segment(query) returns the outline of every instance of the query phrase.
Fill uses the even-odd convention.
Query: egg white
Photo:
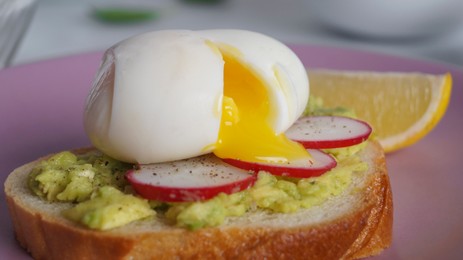
[[[92,90],[88,97],[84,117],[84,127],[92,143],[98,148],[109,155],[122,161],[146,164],[184,159],[211,152],[218,137],[222,110],[221,106],[224,86],[224,62],[220,52],[230,52],[241,62],[245,63],[260,76],[268,90],[271,105],[272,115],[270,124],[276,133],[281,133],[291,126],[304,110],[309,94],[308,80],[304,66],[294,53],[285,45],[274,39],[258,33],[239,30],[206,30],[202,31],[168,30],[147,33],[130,38],[115,45],[105,52],[102,63],[95,79]]]

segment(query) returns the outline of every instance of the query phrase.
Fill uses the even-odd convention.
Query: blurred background
[[[30,27],[18,29],[24,31],[14,48],[9,47],[10,57],[4,66],[13,66],[53,58],[94,51],[102,51],[119,41],[133,35],[148,31],[166,29],[195,29],[226,28],[249,29],[267,34],[287,43],[310,44],[350,48],[443,62],[463,66],[463,15],[460,14],[463,9],[463,1],[458,0],[311,0],[133,0],[36,0],[34,10],[26,20],[30,19]],[[0,17],[0,47],[3,40],[14,36],[6,36],[6,21]],[[0,15],[5,2],[34,2],[34,0],[0,0]]]

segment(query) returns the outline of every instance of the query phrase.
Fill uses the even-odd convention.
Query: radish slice
[[[284,134],[291,140],[301,143],[306,148],[320,149],[345,147],[361,143],[366,140],[367,140],[373,129],[365,122],[347,117],[333,116],[309,116],[298,119]]]
[[[126,176],[128,180],[137,193],[146,199],[168,202],[177,202],[207,200],[217,195],[222,192],[228,194],[234,193],[248,188],[254,184],[256,176],[248,171],[231,166],[225,163],[217,157],[211,154],[201,156],[183,160],[163,163],[139,165],[138,169],[129,171]]]
[[[302,178],[314,177],[319,176],[333,168],[338,164],[332,156],[321,151],[320,150],[308,149],[308,151],[312,156],[312,160],[303,159],[290,161],[284,164],[274,163],[270,162],[266,163],[249,162],[235,159],[223,159],[225,162],[237,167],[255,172],[262,171],[266,171],[274,175]]]

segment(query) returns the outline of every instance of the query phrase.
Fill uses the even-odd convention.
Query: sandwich
[[[87,100],[84,115],[85,130],[93,146],[48,155],[15,169],[5,181],[6,198],[18,242],[36,259],[292,259],[354,259],[376,255],[389,246],[392,238],[392,195],[382,147],[375,141],[369,124],[355,118],[355,110],[326,108],[316,97],[310,97],[309,79],[302,63],[288,47],[273,38],[255,32],[236,30],[209,30],[201,31],[169,30],[141,34],[118,43],[106,51]]]

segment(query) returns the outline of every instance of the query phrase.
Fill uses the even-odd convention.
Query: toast
[[[27,186],[27,176],[30,171],[42,158],[19,167],[10,174],[5,183],[5,193],[17,241],[36,259],[277,259],[357,259],[378,254],[391,243],[393,210],[391,189],[387,173],[384,153],[380,145],[374,141],[368,141],[366,147],[360,152],[360,156],[369,166],[367,171],[354,173],[351,185],[340,195],[332,197],[320,205],[306,209],[302,209],[295,213],[271,213],[260,210],[249,212],[240,217],[230,217],[220,227],[204,228],[193,231],[169,225],[156,219],[137,221],[121,227],[105,231],[87,229],[64,218],[60,212],[74,205],[70,203],[49,203],[34,195]],[[80,154],[93,148],[74,150]]]

